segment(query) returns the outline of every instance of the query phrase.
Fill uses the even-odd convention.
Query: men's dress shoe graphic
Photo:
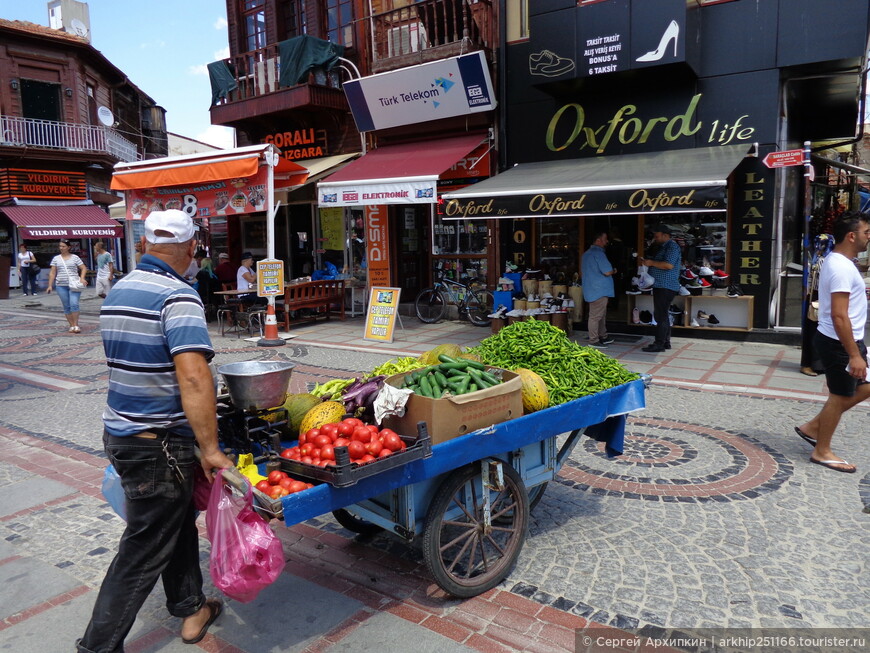
[[[658,47],[654,50],[646,53],[635,60],[638,62],[652,62],[661,60],[665,55],[665,51],[673,40],[673,56],[677,57],[677,45],[679,33],[679,24],[673,19],[669,24],[661,38]]]
[[[529,55],[529,67],[531,75],[536,75],[548,77],[555,77],[573,71],[576,65],[573,60],[559,56],[548,50],[544,50],[538,53],[533,53]]]

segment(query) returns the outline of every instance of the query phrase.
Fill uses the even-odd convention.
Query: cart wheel
[[[529,499],[529,511],[531,512],[536,507],[543,497],[548,484],[547,482],[546,482],[534,487],[528,491]]]
[[[479,464],[473,464],[452,472],[440,485],[432,501],[426,520],[423,536],[423,553],[428,568],[440,587],[455,597],[466,598],[478,595],[492,588],[504,579],[512,569],[524,543],[528,525],[529,503],[524,483],[517,472],[508,464],[503,464],[504,490],[490,492],[491,525],[487,528],[483,522],[483,499],[479,482]]]
[[[380,526],[359,518],[353,515],[345,509],[339,509],[332,512],[335,519],[343,527],[353,532],[364,535],[373,535],[383,530]]]

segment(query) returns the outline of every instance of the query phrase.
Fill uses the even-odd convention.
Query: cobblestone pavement
[[[858,466],[858,474],[840,474],[808,464],[809,447],[791,429],[818,411],[822,382],[797,374],[794,347],[677,340],[668,358],[637,353],[642,343],[621,338],[611,352],[637,371],[658,368],[645,410],[629,417],[625,455],[608,460],[598,443],[583,439],[533,512],[530,533],[514,572],[497,588],[470,601],[447,598],[432,582],[417,550],[386,536],[355,537],[327,515],[290,528],[277,526],[289,562],[284,575],[252,604],[233,603],[199,647],[210,651],[356,651],[387,647],[399,651],[573,651],[576,633],[600,623],[619,629],[750,627],[866,629],[870,624],[870,454],[866,445],[867,405],[858,406],[844,417],[833,448]],[[94,597],[123,527],[99,493],[103,467],[99,414],[105,400],[106,372],[96,326],[97,299],[84,302],[81,335],[68,334],[54,297],[41,298],[42,306],[26,307],[21,299],[0,303],[0,437],[5,449],[0,462],[0,580],[11,588],[0,599],[0,647],[22,651],[67,651],[86,623]],[[296,328],[286,348],[259,348],[239,338],[215,336],[218,365],[239,360],[289,358],[296,363],[291,390],[300,391],[312,382],[367,370],[397,353],[422,351],[443,340],[472,344],[486,331],[451,322],[422,329],[405,317],[405,329],[390,346],[355,340],[347,321]],[[166,616],[160,589],[149,599],[129,640],[128,651],[190,650],[177,640],[178,621]],[[741,365],[739,380],[709,376],[720,365]],[[693,369],[704,373],[683,379],[678,371]]]

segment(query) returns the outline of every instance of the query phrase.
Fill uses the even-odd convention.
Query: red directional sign
[[[764,157],[763,162],[768,168],[776,168],[789,166],[800,165],[804,163],[803,156],[803,150],[799,149],[770,152]]]

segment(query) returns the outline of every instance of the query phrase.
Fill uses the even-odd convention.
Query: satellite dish
[[[113,113],[108,107],[100,105],[97,110],[97,117],[101,124],[108,127],[112,127],[115,123],[115,119]]]
[[[70,21],[70,26],[73,33],[80,37],[87,38],[88,34],[88,27],[80,20],[75,18]]]

